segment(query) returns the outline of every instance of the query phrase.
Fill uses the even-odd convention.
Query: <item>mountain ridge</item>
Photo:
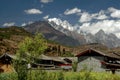
[[[22,41],[23,40],[25,39],[23,38],[30,36],[28,37],[33,37],[33,35],[25,30],[21,27],[11,27],[7,28],[0,28],[0,54],[6,53],[7,52],[11,54],[15,54],[17,49],[18,49],[18,43]],[[85,44],[79,46],[73,47],[64,46],[64,44],[62,45],[54,43],[54,40],[53,42],[49,42],[48,40],[48,52],[50,47],[51,52],[44,53],[47,55],[54,56],[58,56],[57,51],[55,53],[53,49],[56,47],[58,48],[60,45],[61,49],[61,53],[64,48],[66,52],[66,55],[69,55],[71,53],[74,55],[80,52],[90,48],[95,48],[93,49],[99,50],[106,53],[113,52],[113,51],[117,53],[120,53],[120,47],[114,48],[109,48],[105,45],[99,43],[95,43]],[[3,36],[8,36],[9,33],[9,37],[5,37]],[[2,35],[3,34],[5,35]]]
[[[63,44],[69,46],[79,46],[79,44],[78,40],[73,39],[75,38],[70,37],[59,31],[55,29],[46,21],[40,21],[36,22],[26,26],[24,26],[24,29],[31,33],[34,33],[38,32],[42,33],[46,39],[55,41],[61,43],[59,44]]]
[[[68,36],[69,36],[77,40],[78,40],[81,45],[86,44],[94,43],[98,43],[108,46],[110,48],[115,47],[119,47],[120,45],[120,39],[118,38],[117,37],[117,36],[111,33],[110,34],[106,34],[103,30],[99,30],[98,32],[94,34],[82,32],[82,31],[78,33],[77,29],[76,31],[72,30],[74,31],[70,31],[69,29],[62,27],[63,24],[61,24],[57,25],[55,21],[56,20],[50,21],[48,20],[52,27],[53,27],[57,30],[61,31],[62,32]],[[66,26],[68,26],[67,24]]]

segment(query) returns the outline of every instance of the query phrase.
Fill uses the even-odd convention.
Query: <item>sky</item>
[[[12,26],[14,25],[21,26],[25,26],[26,24],[30,24],[36,21],[50,20],[54,21],[61,20],[62,22],[66,21],[75,29],[79,29],[79,31],[82,30],[86,32],[94,34],[101,29],[102,29],[107,33],[113,33],[118,37],[120,38],[120,0],[0,0],[0,27]]]

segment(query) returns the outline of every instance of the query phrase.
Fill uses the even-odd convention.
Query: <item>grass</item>
[[[110,73],[104,72],[67,72],[65,75],[65,80],[120,80],[120,76],[116,74],[114,75]]]
[[[0,80],[17,80],[17,74],[15,73],[0,73]]]
[[[91,72],[87,71],[77,72],[71,72],[73,71],[69,72],[60,71],[56,72],[50,72],[46,71],[48,72],[45,71],[35,70],[28,73],[28,78],[25,80],[120,80],[120,78],[119,74],[116,74],[114,75],[110,73],[106,72]],[[3,73],[1,74],[0,75],[0,80],[19,80],[17,78],[17,74],[13,73],[8,74],[10,73]]]

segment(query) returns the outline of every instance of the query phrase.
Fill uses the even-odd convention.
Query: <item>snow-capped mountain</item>
[[[78,40],[66,35],[58,30],[54,29],[47,21],[39,21],[35,22],[31,24],[24,26],[24,29],[28,31],[29,32],[34,33],[39,32],[43,34],[46,39],[54,41],[64,45],[71,46],[76,46],[80,45],[78,41]]]
[[[63,21],[59,19],[55,18],[51,18],[53,19],[48,19],[49,24],[54,28],[57,30],[58,30],[63,33],[66,34],[66,35],[71,37],[79,41],[80,44],[86,44],[95,43],[99,43],[105,45],[109,47],[116,47],[120,46],[120,39],[115,35],[111,33],[110,34],[106,34],[103,30],[99,30],[97,33],[93,34],[89,33],[86,33],[81,30],[80,31],[80,27],[78,30],[78,27],[73,26],[67,21]]]
[[[68,31],[73,31],[73,26],[66,20],[62,21],[61,19],[55,18],[52,18],[48,19],[48,20],[53,27],[56,29],[61,29],[62,28],[70,30]],[[51,23],[52,23],[53,24],[51,24]],[[54,23],[55,23],[55,24],[54,25]],[[58,26],[59,26],[59,27],[58,28]]]
[[[75,39],[76,40],[78,40],[81,45],[86,43],[86,42],[82,33],[78,34],[77,29],[71,25],[68,21],[64,20],[66,21],[62,21],[61,19],[53,18],[52,19],[48,19],[48,23],[54,28],[57,30],[58,30],[66,35],[71,37]]]
[[[111,33],[112,34],[107,34],[102,30],[98,31],[95,35],[90,34],[90,33],[86,35],[85,36],[86,42],[89,43],[99,43],[105,45],[109,47],[116,47],[120,46],[120,39],[115,36],[115,35]]]

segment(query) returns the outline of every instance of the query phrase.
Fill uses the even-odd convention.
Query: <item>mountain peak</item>
[[[54,41],[64,45],[71,46],[78,46],[79,44],[79,42],[73,38],[69,36],[66,35],[60,31],[51,26],[48,22],[44,22],[43,20],[43,22],[39,21],[40,22],[36,22],[32,24],[25,26],[25,29],[30,32],[32,33],[39,32],[43,34],[46,39]]]
[[[47,20],[49,21],[48,22],[51,24],[54,24],[53,28],[54,26],[58,27],[61,27],[65,29],[68,29],[69,31],[73,31],[73,26],[66,20],[62,21],[61,19],[57,18],[51,18]]]
[[[95,34],[98,34],[105,35],[105,32],[101,29]]]
[[[62,44],[67,44],[69,46],[73,45],[71,46],[73,46],[93,43],[99,43],[105,45],[109,47],[116,47],[120,46],[120,39],[118,38],[113,34],[106,34],[102,29],[100,30],[95,34],[94,35],[90,33],[86,33],[82,32],[83,33],[79,33],[76,31],[71,31],[71,29],[73,29],[71,25],[66,21],[62,21],[61,19],[52,18],[54,19],[49,19],[47,23],[47,21],[39,21],[29,25],[25,27],[26,30],[32,33],[35,33],[36,31],[40,32],[44,35],[46,39],[52,40],[58,42]],[[55,22],[56,21],[58,22]]]

